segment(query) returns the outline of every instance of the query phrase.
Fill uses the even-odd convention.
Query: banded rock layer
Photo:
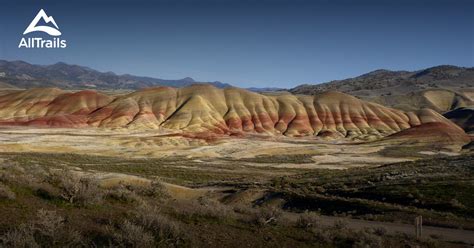
[[[83,91],[72,93],[52,88],[20,91],[0,96],[0,123],[4,125],[27,125],[61,127],[87,127],[155,129],[162,128],[177,129],[192,133],[230,134],[252,132],[274,134],[281,134],[289,136],[325,135],[334,135],[344,137],[355,137],[369,134],[383,136],[399,132],[406,129],[423,124],[437,122],[442,123],[461,133],[463,131],[441,115],[430,109],[425,109],[414,112],[407,112],[385,107],[376,103],[366,102],[349,95],[337,92],[327,92],[311,96],[299,96],[288,94],[267,96],[237,88],[219,89],[209,85],[196,85],[180,89],[165,87],[151,88],[116,97],[112,97],[93,91]]]

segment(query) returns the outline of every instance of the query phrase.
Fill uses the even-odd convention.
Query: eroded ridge
[[[282,134],[288,136],[306,136],[313,135],[343,137],[355,137],[369,134],[377,136],[385,136],[419,125],[436,122],[458,131],[462,131],[455,125],[433,110],[425,109],[414,112],[405,112],[362,100],[346,94],[332,91],[310,96],[301,96],[284,93],[277,95],[264,95],[237,88],[219,89],[209,85],[194,85],[189,87],[179,89],[167,87],[150,88],[115,97],[89,90],[72,93],[53,88],[24,90],[0,96],[0,120],[2,125],[27,125],[57,127],[94,127],[117,128],[156,129],[160,127],[194,133],[237,134],[251,132],[271,134]]]

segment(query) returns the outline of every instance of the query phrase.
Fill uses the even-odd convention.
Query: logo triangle
[[[25,35],[25,34],[33,32],[38,31],[44,32],[52,36],[59,36],[62,34],[59,30],[59,28],[54,19],[52,16],[48,16],[45,11],[42,8],[26,29],[23,34]],[[49,26],[37,26],[38,23],[42,18],[45,23],[50,23],[54,25],[56,28]]]

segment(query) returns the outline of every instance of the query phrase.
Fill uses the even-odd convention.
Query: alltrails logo
[[[43,32],[51,36],[61,36],[61,33],[57,24],[52,16],[48,16],[42,8],[26,29],[23,34],[24,35],[34,32]],[[29,37],[27,38],[23,37],[19,43],[18,48],[67,48],[66,40],[63,40],[59,37],[55,37],[52,39],[45,39],[41,37]],[[42,19],[45,24],[51,24],[54,26],[37,25]]]

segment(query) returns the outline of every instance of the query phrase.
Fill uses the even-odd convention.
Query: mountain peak
[[[68,64],[64,62],[58,62],[52,65],[66,65],[67,67]]]
[[[189,82],[196,82],[193,78],[189,77],[184,77],[186,78],[181,79],[182,81]]]

